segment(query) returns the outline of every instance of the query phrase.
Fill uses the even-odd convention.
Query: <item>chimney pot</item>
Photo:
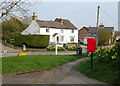
[[[100,28],[104,28],[104,25],[102,24],[99,25]]]
[[[36,12],[34,12],[32,18],[32,20],[37,20],[37,17]]]

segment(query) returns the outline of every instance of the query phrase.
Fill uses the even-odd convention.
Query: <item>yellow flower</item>
[[[90,54],[89,52],[88,56],[92,55]]]
[[[19,56],[24,55],[28,55],[25,53],[19,53],[17,55]]]
[[[96,50],[97,53],[99,50]]]
[[[115,55],[110,57],[112,57],[112,59],[114,59],[117,57]]]

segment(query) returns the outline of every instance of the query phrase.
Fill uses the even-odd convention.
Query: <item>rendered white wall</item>
[[[77,42],[78,44],[78,30],[74,30],[74,33],[71,32],[71,29],[63,29],[63,33],[61,33],[61,29],[59,29],[49,28],[49,32],[46,32],[46,29],[48,28],[40,28],[40,34],[46,35],[50,35],[50,42],[54,42],[56,40],[53,40],[53,36],[56,32],[57,33],[61,36],[59,37],[64,36],[64,41],[62,42],[61,40],[60,43],[65,43],[72,42],[70,40],[70,36],[75,36],[75,38],[74,42]]]
[[[40,28],[37,23],[33,20],[31,24],[29,25],[27,29],[24,30],[21,34],[25,35],[30,34],[37,34],[46,35],[50,35],[50,42],[55,42],[56,39],[54,38],[53,37],[54,34],[56,33],[60,34],[59,35],[59,39],[62,39],[60,37],[63,36],[64,36],[64,41],[58,41],[61,43],[70,43],[71,41],[70,40],[70,36],[75,36],[74,42],[77,42],[78,44],[78,30],[74,30],[74,32],[73,34],[71,29],[63,29],[63,33],[62,34],[61,29],[55,28],[50,28],[49,29],[49,32],[45,32],[47,31],[45,30],[49,28],[42,28]]]
[[[40,34],[40,29],[37,23],[33,20],[29,26],[28,25],[27,29],[24,30],[21,34],[25,35],[32,34]]]

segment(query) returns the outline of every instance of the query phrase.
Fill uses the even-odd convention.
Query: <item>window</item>
[[[84,31],[87,33],[88,33],[88,31]]]
[[[61,40],[59,41],[63,42],[64,40],[64,36],[61,36]]]
[[[61,33],[63,33],[63,29],[61,29]]]
[[[75,36],[70,36],[70,41],[73,42],[74,42],[74,40]]]
[[[72,33],[74,33],[74,30],[72,30]]]
[[[47,27],[46,32],[49,32],[49,28],[48,29]]]

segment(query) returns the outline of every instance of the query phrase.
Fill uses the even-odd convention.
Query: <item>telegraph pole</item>
[[[98,26],[99,27],[98,23],[99,25],[99,20],[100,10],[100,6],[98,6],[97,14],[97,18],[96,29],[96,45],[98,49],[98,39],[99,41],[98,36],[98,28],[99,30]]]

